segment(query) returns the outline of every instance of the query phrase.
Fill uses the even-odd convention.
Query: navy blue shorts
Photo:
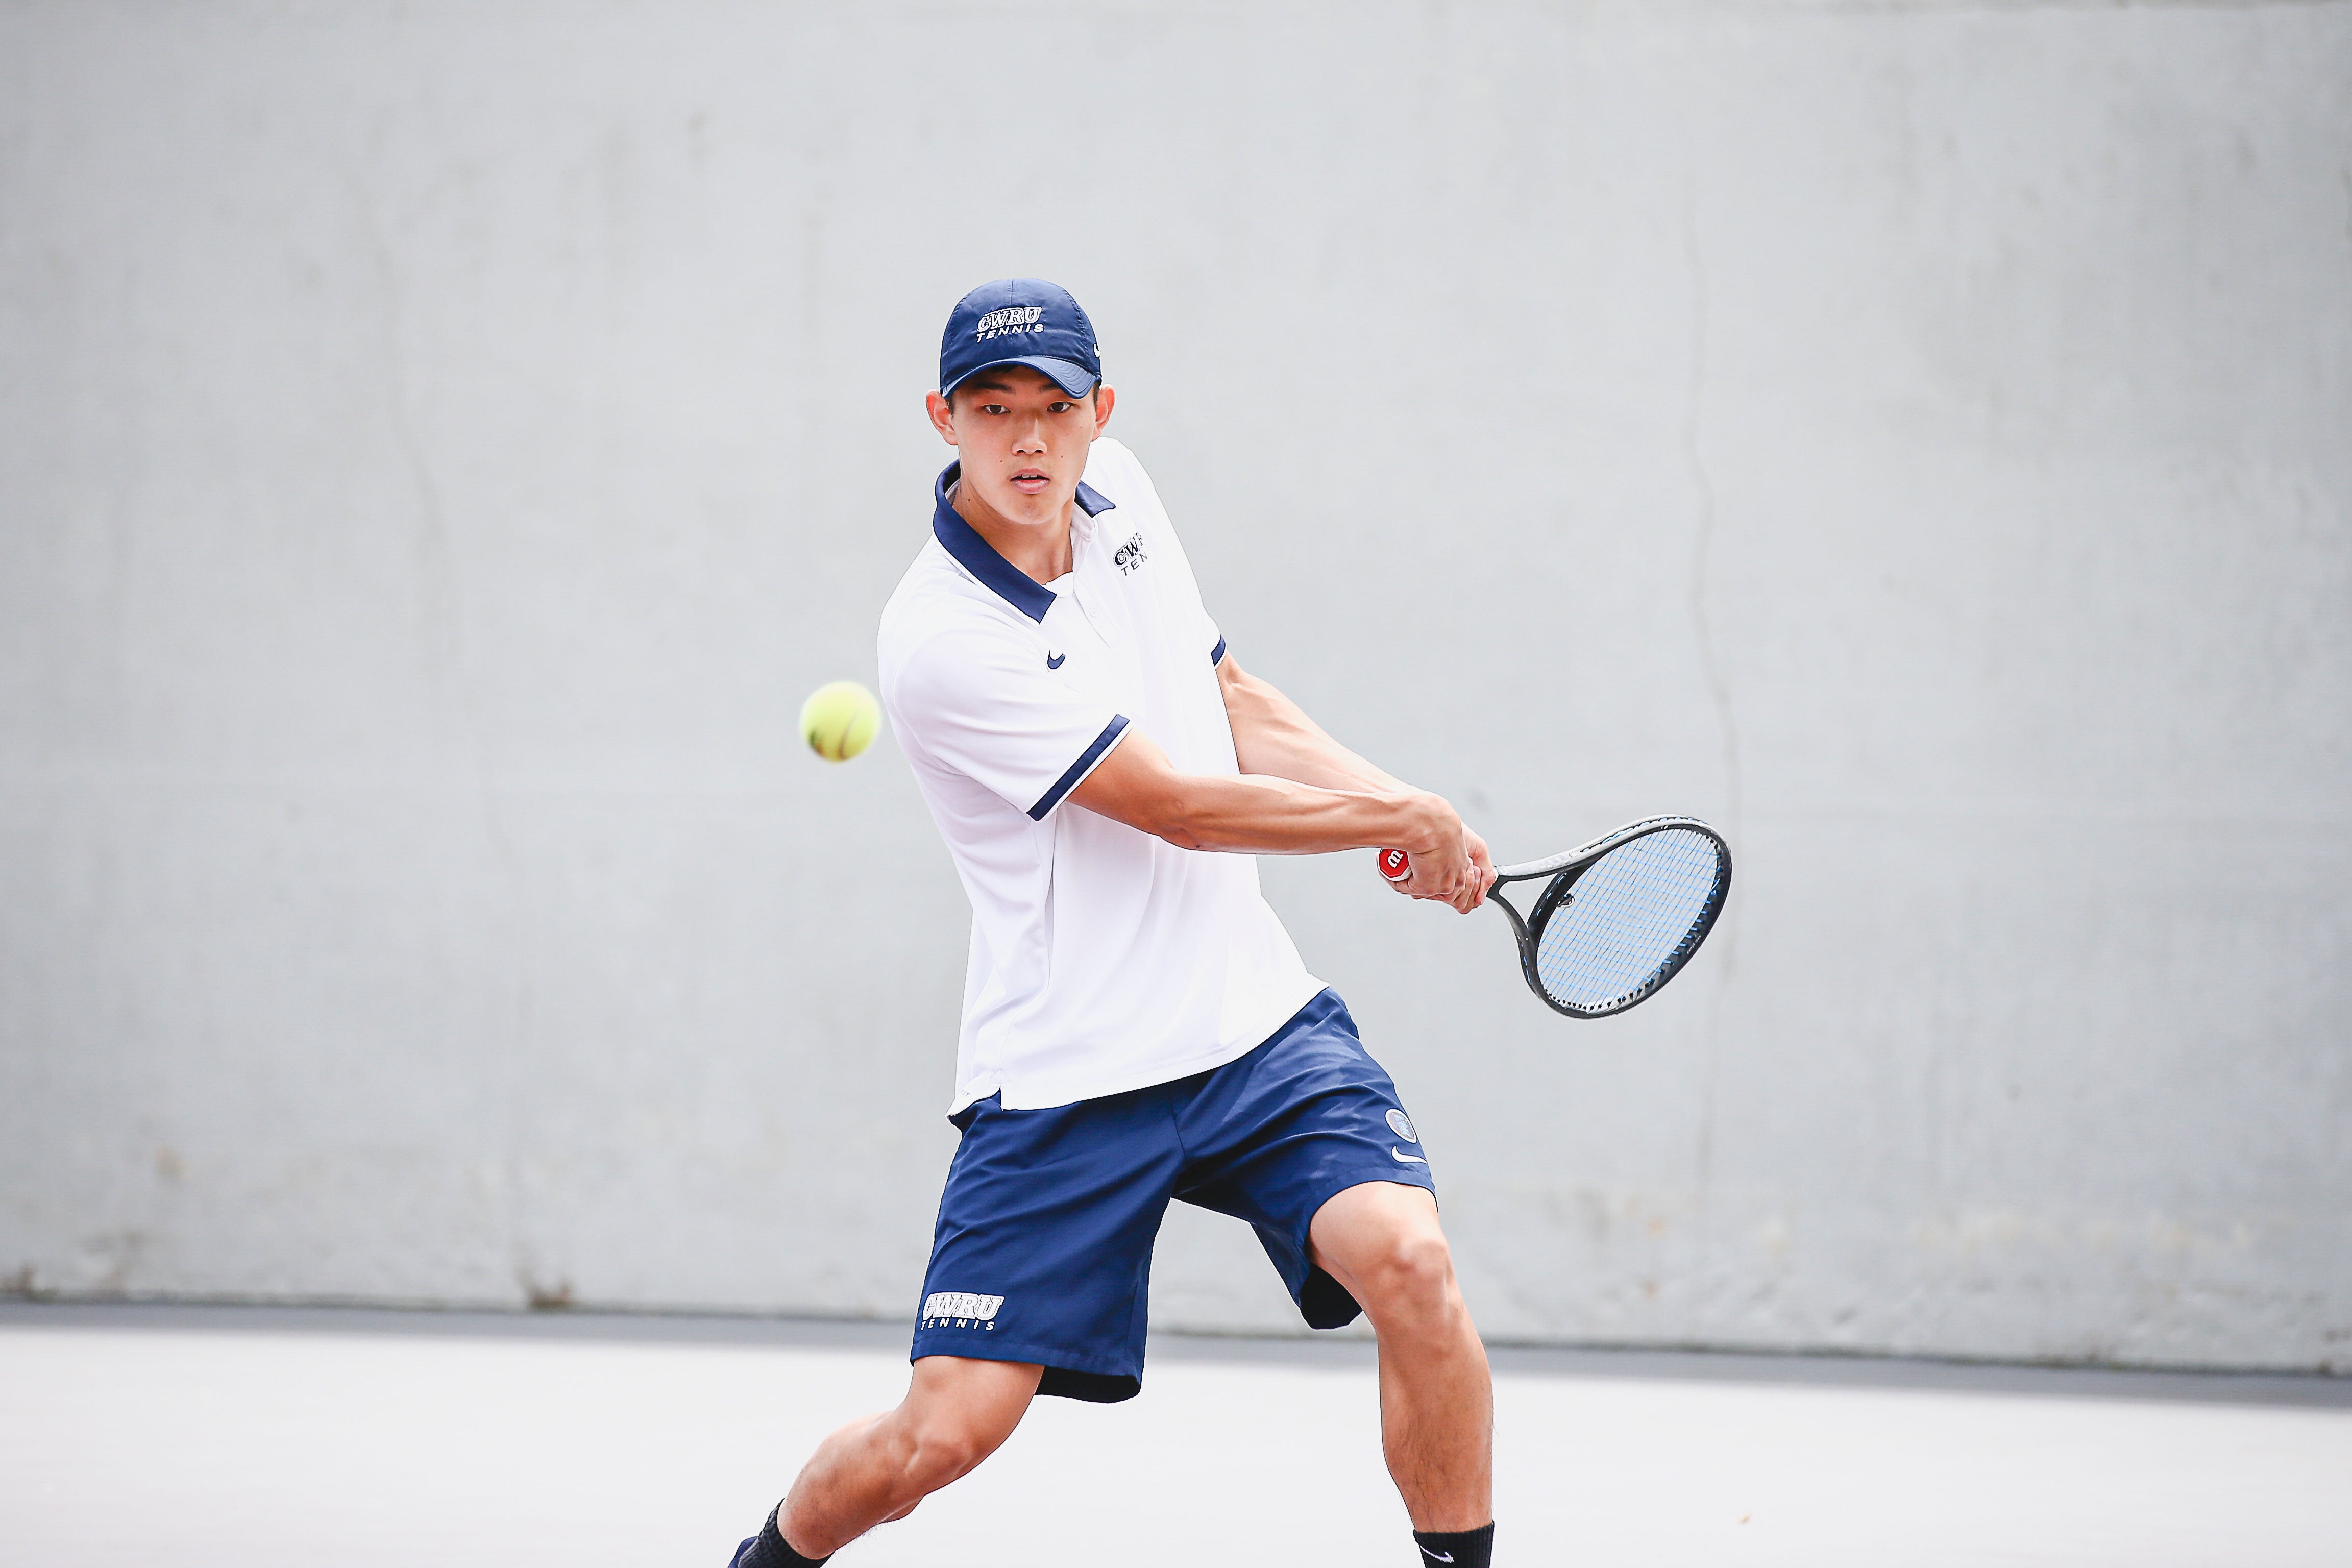
[[[1361,1312],[1352,1296],[1308,1260],[1308,1226],[1318,1208],[1338,1192],[1372,1181],[1435,1187],[1390,1077],[1366,1052],[1342,1001],[1326,989],[1256,1049],[1220,1068],[1150,1088],[1049,1109],[1005,1110],[992,1096],[955,1117],[962,1134],[943,1194],[911,1358],[940,1354],[1044,1364],[1040,1393],[1108,1404],[1135,1396],[1141,1384],[1151,1247],[1169,1201],[1178,1199],[1249,1221],[1311,1328],[1341,1327]]]

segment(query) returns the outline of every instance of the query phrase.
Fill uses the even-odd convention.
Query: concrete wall
[[[1520,989],[1501,919],[1404,907],[1358,857],[1265,868],[1309,963],[1345,992],[1428,1134],[1473,1301],[1491,1335],[2310,1367],[2352,1365],[2352,5],[1936,4],[141,5],[0,6],[0,1266],[17,1291],[909,1311],[941,1171],[965,909],[895,748],[835,769],[797,747],[797,700],[822,679],[871,676],[875,612],[920,538],[940,448],[919,417],[944,310],[971,282],[1018,270],[1066,281],[1101,324],[1124,436],[1153,468],[1235,650],[1363,750],[1461,802],[1507,858],[1538,855],[1657,809],[1723,822],[1741,856],[1731,913],[1686,978],[1617,1022],[1561,1021]],[[1180,1214],[1158,1272],[1158,1321],[1246,1327],[1296,1321],[1240,1226]]]

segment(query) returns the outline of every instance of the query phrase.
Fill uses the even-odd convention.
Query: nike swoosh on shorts
[[[1428,1163],[1423,1157],[1407,1155],[1392,1146],[1391,1154],[1398,1163]],[[1450,1556],[1441,1560],[1449,1563],[1453,1560]]]

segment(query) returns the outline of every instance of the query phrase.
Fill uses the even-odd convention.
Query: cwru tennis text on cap
[[[1087,316],[1067,291],[1049,281],[1034,279],[1002,279],[984,284],[964,296],[951,310],[941,342],[939,390],[945,396],[975,373],[999,365],[1022,364],[1045,374],[1073,397],[1082,396],[1103,377],[1095,331]]]

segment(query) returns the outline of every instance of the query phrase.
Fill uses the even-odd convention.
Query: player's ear
[[[927,395],[927,406],[931,423],[946,442],[951,446],[959,444],[954,427],[952,406],[949,398],[935,391]]]
[[[1106,383],[1098,383],[1094,390],[1094,426],[1090,440],[1100,437],[1110,417],[1116,399],[1115,391]]]

